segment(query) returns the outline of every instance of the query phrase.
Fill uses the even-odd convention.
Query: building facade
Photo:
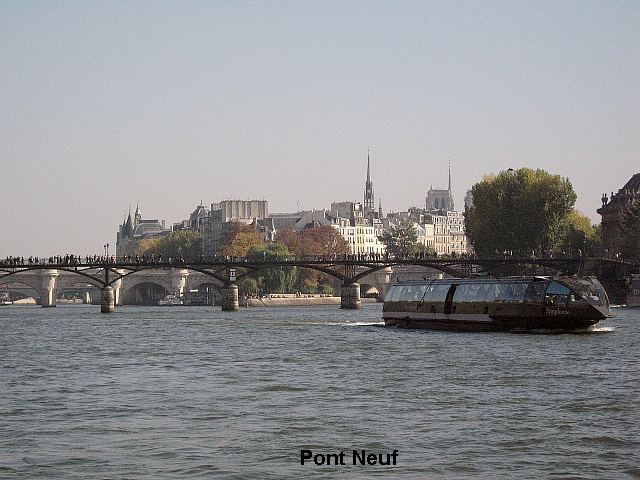
[[[451,177],[451,166],[449,163],[448,180],[448,189],[435,189],[431,186],[427,193],[425,201],[425,208],[427,212],[432,212],[441,211],[445,212],[454,210],[454,204],[452,192]]]
[[[121,257],[127,255],[136,256],[141,240],[161,238],[169,234],[171,229],[166,228],[164,220],[160,221],[156,219],[143,219],[139,206],[137,204],[134,216],[129,212],[128,216],[119,227],[116,240],[116,256]]]
[[[615,193],[611,192],[610,197],[606,193],[601,196],[602,206],[596,211],[602,216],[602,240],[606,256],[616,256],[621,250],[621,243],[620,233],[622,212],[626,208],[640,202],[640,173],[635,173],[626,184]]]

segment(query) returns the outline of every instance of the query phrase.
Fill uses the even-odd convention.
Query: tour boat
[[[479,278],[465,279],[457,278],[399,282],[393,285],[386,294],[383,307],[384,325],[404,328],[467,331],[511,331],[556,330],[568,331],[583,329],[604,319],[612,316],[607,295],[601,284],[594,277],[534,277]]]

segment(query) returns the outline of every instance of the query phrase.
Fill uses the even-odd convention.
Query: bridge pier
[[[180,269],[178,270],[174,270],[171,275],[171,283],[172,291],[168,293],[176,294],[181,298],[183,297],[188,277],[190,273],[188,269]]]
[[[119,278],[110,285],[114,288],[114,301],[116,306],[123,306],[123,278]],[[125,275],[127,272],[123,269],[116,269],[114,272],[121,276]]]
[[[101,291],[101,313],[113,313],[115,310],[115,292],[114,288],[110,286],[105,286]]]
[[[349,284],[343,284],[341,288],[341,309],[360,309],[361,307],[360,285],[356,282]]]
[[[222,311],[235,311],[239,310],[239,302],[238,289],[237,285],[233,284],[229,284],[222,288]]]
[[[41,307],[56,307],[57,295],[56,280],[59,274],[57,270],[43,270],[40,275],[42,288],[40,292],[41,296]]]

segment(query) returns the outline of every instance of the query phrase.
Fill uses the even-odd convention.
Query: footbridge
[[[341,282],[341,308],[352,309],[361,307],[361,282],[374,287],[384,296],[389,284],[396,280],[393,276],[410,267],[414,274],[418,268],[424,269],[424,277],[431,276],[433,272],[455,277],[467,277],[479,275],[491,275],[495,276],[533,274],[546,275],[567,274],[595,275],[601,278],[623,278],[638,270],[638,266],[616,259],[578,257],[574,258],[480,258],[470,257],[448,258],[323,258],[305,259],[293,258],[257,260],[241,258],[201,257],[176,261],[134,261],[112,257],[99,261],[68,261],[28,263],[16,260],[0,262],[0,283],[16,282],[27,285],[38,292],[43,307],[55,307],[58,289],[75,285],[92,285],[100,290],[101,311],[105,313],[113,312],[134,287],[147,283],[161,286],[167,292],[182,295],[191,288],[206,284],[219,291],[223,310],[231,311],[239,309],[237,281],[265,270],[292,267],[315,270],[334,277]]]

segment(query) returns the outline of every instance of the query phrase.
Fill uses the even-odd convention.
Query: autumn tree
[[[250,250],[254,247],[261,247],[264,243],[260,235],[255,229],[250,226],[240,222],[234,221],[227,225],[222,233],[218,253],[223,256],[240,257],[245,257]]]
[[[563,240],[566,229],[567,217],[571,212],[576,199],[576,195],[569,180],[542,170],[523,169],[503,171],[496,175],[486,176],[483,180],[472,187],[473,205],[465,211],[466,231],[474,246],[476,252],[481,256],[489,256],[506,251],[511,252],[515,255],[546,254],[557,250]]]
[[[350,246],[346,239],[340,234],[338,230],[330,226],[320,226],[314,227],[303,232],[301,241],[300,250],[303,256],[314,258],[313,257],[335,258],[343,256],[350,252]]]
[[[275,241],[284,244],[292,255],[300,255],[301,235],[292,228],[284,228],[276,232]]]
[[[340,258],[350,253],[350,249],[349,244],[339,232],[338,230],[330,226],[320,226],[305,230],[302,234],[299,249],[299,255],[311,259],[319,257],[326,258]],[[317,271],[309,269],[299,269],[296,287],[303,292],[312,293],[320,292],[323,293],[335,293],[338,286],[338,280],[327,274]]]

